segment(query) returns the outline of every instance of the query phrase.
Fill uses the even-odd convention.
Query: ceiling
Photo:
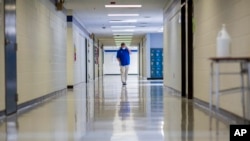
[[[128,45],[133,46],[137,46],[143,37],[147,33],[157,33],[161,32],[163,23],[163,9],[168,0],[66,0],[64,5],[66,9],[73,10],[74,15],[86,28],[90,33],[94,33],[96,37],[103,45],[108,46],[117,46],[121,42],[127,42]],[[139,4],[143,6],[140,8],[105,8],[105,5],[110,4],[110,2],[114,2],[118,5],[137,5]],[[109,17],[108,14],[139,14],[139,16],[133,17],[119,17],[121,16],[113,17]],[[136,24],[131,22],[125,23],[110,23],[111,20],[137,20]],[[111,28],[111,26],[131,26],[127,27]],[[129,31],[124,31],[116,32],[111,30],[124,30],[124,29]],[[129,30],[135,30],[132,32]],[[114,35],[114,33],[117,34],[119,35]],[[116,39],[117,42],[115,42],[115,37]]]

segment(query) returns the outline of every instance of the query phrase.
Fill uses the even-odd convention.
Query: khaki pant
[[[126,83],[128,74],[129,66],[128,65],[126,66],[120,66],[121,76],[121,81],[124,83]]]

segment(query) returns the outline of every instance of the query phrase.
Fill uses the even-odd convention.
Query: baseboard
[[[28,107],[33,107],[31,106],[39,103],[41,103],[48,100],[53,99],[53,97],[58,96],[56,95],[60,95],[65,91],[67,90],[65,89],[61,89],[63,90],[59,90],[46,95],[42,96],[26,102],[22,103],[18,105],[18,110],[21,110]]]
[[[5,116],[5,110],[1,110],[3,111],[0,111],[0,120],[1,118],[1,117]]]
[[[147,78],[147,80],[163,80],[163,78]]]
[[[217,111],[215,107],[216,106],[212,106],[211,110],[208,102],[201,100],[197,98],[195,98],[191,101],[193,101],[195,106],[205,112],[205,113],[210,115],[211,114],[217,118],[221,119],[223,121],[228,123],[243,124],[250,124],[250,120],[244,118],[224,109],[220,108]],[[167,88],[171,90],[173,95],[181,97],[181,91],[175,89],[171,87],[165,86]]]
[[[193,100],[196,107],[201,108],[199,109],[203,109],[203,111],[204,111],[208,114],[212,114],[218,118],[223,120],[228,123],[243,124],[250,124],[250,120],[246,119],[245,118],[235,114],[231,112],[224,109],[220,108],[217,110],[215,106],[211,106],[213,107],[210,109],[209,104],[208,102],[195,98]]]
[[[73,89],[75,87],[72,85],[68,85],[67,88],[69,89]]]
[[[29,109],[34,108],[40,104],[48,101],[51,100],[57,96],[62,95],[60,94],[66,93],[66,90],[68,89],[61,89],[63,90],[59,90],[46,95],[42,96],[26,102],[22,103],[17,105],[17,112],[18,113],[22,112],[21,113],[26,110]],[[5,118],[7,117],[5,113],[5,110],[1,110],[3,111],[0,111],[0,119]],[[13,114],[8,116],[11,116],[15,114],[16,114],[16,113]]]
[[[78,85],[85,83],[87,82],[80,82],[78,83],[77,83],[73,85],[67,85],[67,89],[72,89]]]

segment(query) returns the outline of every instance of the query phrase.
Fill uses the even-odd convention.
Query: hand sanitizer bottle
[[[225,23],[224,25],[223,23],[222,28],[219,32],[217,38],[217,57],[230,57],[230,56],[231,48],[230,50],[231,43],[231,39],[227,31],[226,30]]]

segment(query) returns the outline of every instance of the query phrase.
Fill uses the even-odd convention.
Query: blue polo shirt
[[[120,59],[121,65],[121,66],[125,66],[130,64],[130,54],[128,49],[127,48],[125,49],[120,48],[117,52],[117,56],[116,57]]]

